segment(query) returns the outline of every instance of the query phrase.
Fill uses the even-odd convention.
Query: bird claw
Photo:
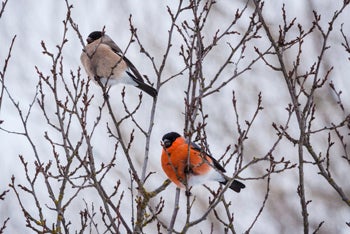
[[[108,101],[109,97],[108,93],[104,93],[103,96],[106,101],[107,99]]]
[[[189,197],[193,194],[191,192],[187,190],[186,192],[185,190],[185,194],[188,198]]]
[[[187,174],[193,174],[194,172],[192,166],[188,165],[186,165],[184,169],[184,173]]]
[[[100,77],[98,76],[94,76],[94,80],[97,82],[100,81]]]

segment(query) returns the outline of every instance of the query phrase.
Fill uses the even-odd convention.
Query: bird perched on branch
[[[184,138],[175,132],[171,132],[164,135],[162,139],[163,145],[163,149],[161,159],[162,167],[169,179],[179,187],[185,187],[184,184],[191,186],[198,184],[203,184],[209,181],[217,181],[224,185],[228,183],[228,179],[223,174],[225,170],[213,157],[205,153],[199,146],[194,143],[188,143]],[[234,180],[229,188],[239,193],[241,189],[245,188],[244,184],[236,180]]]
[[[109,86],[120,83],[132,85],[142,90],[151,96],[156,98],[157,94],[157,90],[145,83],[140,73],[135,67],[124,55],[122,51],[108,35],[101,31],[95,31],[90,33],[87,39],[87,44],[81,55],[81,61],[88,75],[88,77],[98,83],[100,82],[104,85],[108,85]]]

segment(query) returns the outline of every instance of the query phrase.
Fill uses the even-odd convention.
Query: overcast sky
[[[63,24],[67,9],[64,1],[50,0],[9,0],[0,22],[0,67],[1,69],[13,36],[17,34],[6,77],[6,85],[22,108],[27,110],[34,97],[38,77],[35,66],[49,75],[50,61],[42,52],[41,43],[43,40],[49,50],[55,52],[55,46],[62,40]],[[242,119],[251,118],[255,108],[258,93],[262,92],[264,105],[267,109],[257,121],[257,125],[247,152],[251,155],[264,155],[276,138],[271,122],[283,122],[286,115],[285,108],[290,101],[285,88],[285,84],[278,74],[265,67],[260,63],[251,71],[231,83],[205,103],[210,116],[208,127],[208,139],[211,151],[221,155],[237,135],[227,128],[233,127],[232,90],[236,91]],[[144,45],[155,57],[156,63],[160,61],[165,50],[167,31],[171,23],[166,8],[167,4],[175,10],[174,1],[141,1],[137,0],[119,1],[73,1],[72,17],[78,25],[84,39],[91,31],[100,30],[105,26],[107,32],[122,49],[126,47],[130,38],[129,16],[132,15],[133,22]],[[159,103],[151,146],[151,161],[150,170],[157,172],[155,180],[147,186],[153,187],[159,185],[166,178],[159,165],[161,149],[160,142],[161,136],[170,131],[183,132],[183,92],[186,88],[184,80],[179,79],[161,89],[159,96]],[[281,187],[273,191],[268,210],[259,220],[253,233],[279,233],[283,230],[287,233],[300,233],[302,228],[285,230],[285,226],[295,225],[293,217],[289,217],[288,209],[281,220],[271,210],[279,206],[272,202],[288,200],[288,194],[293,193],[289,207],[292,211],[290,215],[300,212],[298,200],[295,195],[297,187],[297,171],[292,171],[283,178],[275,178]],[[12,174],[16,175],[18,182],[24,181],[23,170],[19,163],[18,155],[23,155],[30,162],[35,161],[24,137],[8,134],[0,131],[1,162],[0,167],[0,192],[6,189]],[[333,48],[329,53],[329,63],[335,66],[332,79],[337,87],[342,89],[343,100],[350,100],[350,87],[348,55],[344,54],[341,44],[342,39],[339,35],[340,23],[344,22],[344,30],[350,37],[349,10],[347,8],[335,26],[337,33],[331,36],[330,42]],[[264,185],[254,182],[246,181],[247,189],[240,194],[231,194],[234,207],[237,234],[243,232],[254,219],[263,199]],[[346,233],[345,221],[349,222],[349,207],[345,208],[338,197],[332,191],[327,193],[333,200],[323,206],[323,198],[312,197],[317,205],[310,205],[310,211],[322,209],[318,216],[314,212],[311,219],[316,222],[333,218],[335,222],[326,222],[325,229],[337,233]],[[302,0],[297,1],[286,1],[289,18],[295,18],[306,27],[310,26],[312,7],[316,7],[317,11],[322,15],[321,21],[325,28],[335,9],[339,8],[341,1],[326,3],[316,1],[307,4]],[[11,191],[6,197],[6,202],[0,201],[0,224],[7,216],[11,218],[5,233],[26,232],[23,215]],[[205,35],[211,38],[211,33],[229,23],[237,8],[242,8],[243,1],[218,0],[212,17]],[[66,75],[72,69],[75,73],[80,65],[80,55],[82,47],[76,33],[69,27],[67,44],[64,50],[64,63]],[[33,109],[30,121],[30,130],[38,145],[39,151],[50,159],[50,147],[42,145],[44,132],[48,130],[43,123],[43,116],[37,107]],[[155,83],[154,72],[151,64],[144,55],[140,55],[138,46],[134,42],[127,53],[128,57],[142,73]],[[4,98],[0,119],[4,121],[3,127],[12,131],[21,131],[21,126],[18,122],[18,114],[8,98]],[[264,10],[270,25],[276,29],[281,19],[281,4],[266,3]],[[328,92],[319,98],[325,105],[322,110],[326,116],[320,126],[341,119],[342,115],[330,115],[327,111],[335,102]],[[305,57],[305,69],[312,64],[318,53],[318,45],[306,40]],[[181,68],[180,58],[175,48],[166,67],[165,75],[173,74]],[[96,153],[101,161],[110,156],[104,152],[104,148],[113,149],[112,142],[105,138],[97,139]],[[320,179],[316,170],[310,168],[310,196],[317,193]],[[217,70],[221,54],[226,53],[224,48],[210,62],[206,61],[206,71],[210,74],[212,69]],[[293,157],[296,149],[289,145],[278,150],[280,156]],[[167,209],[172,210],[172,203],[175,186],[170,186],[165,193],[170,197]],[[122,87],[114,87],[116,108],[122,105],[117,101]],[[147,112],[151,101],[145,94],[142,110]],[[128,179],[127,170],[113,173],[117,177]],[[257,176],[253,171],[248,170],[240,176],[244,177]],[[137,119],[143,124],[147,124],[147,120],[140,113]],[[93,193],[83,195],[86,200],[94,201]],[[240,27],[244,27],[249,18],[249,9]],[[136,97],[138,91],[128,87],[127,90]],[[340,168],[338,176],[344,175],[347,169]],[[264,46],[264,41],[247,48],[253,50],[253,46]],[[100,96],[92,105],[97,109]],[[138,100],[130,98],[129,102],[132,106]],[[345,108],[350,109],[350,102],[344,101]],[[79,202],[75,205],[78,210],[83,208]],[[135,149],[135,155],[144,149]],[[95,92],[100,94],[100,90],[95,87]],[[101,129],[99,134],[104,134],[105,129]],[[202,199],[206,202],[207,196],[203,195]],[[202,193],[200,188],[195,188],[197,192]]]

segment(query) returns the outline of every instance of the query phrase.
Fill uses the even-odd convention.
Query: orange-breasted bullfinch
[[[204,184],[209,181],[217,181],[225,185],[228,181],[223,174],[225,170],[213,157],[205,153],[199,146],[194,143],[188,143],[184,138],[175,132],[171,132],[164,135],[162,139],[163,145],[163,149],[161,159],[162,167],[169,179],[179,187],[183,188],[186,181],[188,186],[192,186],[198,184]],[[240,192],[241,189],[245,188],[244,184],[236,180],[235,179],[229,187],[236,192]]]
[[[132,85],[142,90],[153,97],[157,97],[157,90],[146,84],[138,70],[135,67],[124,55],[122,51],[110,37],[103,32],[99,31],[95,31],[90,33],[87,39],[87,44],[81,55],[81,61],[89,78],[96,82],[100,80],[102,84],[109,86],[120,83]]]

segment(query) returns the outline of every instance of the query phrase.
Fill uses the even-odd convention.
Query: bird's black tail
[[[136,87],[142,90],[154,98],[157,96],[157,90],[150,86],[146,84],[141,82],[137,82],[137,83]]]
[[[131,66],[132,71],[137,74],[137,77],[128,71],[125,72],[133,79],[133,80],[136,84],[135,86],[140,89],[142,90],[154,98],[157,96],[157,90],[150,86],[144,83],[144,82],[141,76],[138,72],[135,67],[133,67],[132,63],[124,58],[124,60],[128,61],[128,65]]]
[[[239,193],[241,189],[245,188],[245,185],[242,183],[236,180],[234,180],[230,186],[229,188],[233,190],[238,193]],[[224,185],[227,184],[228,181],[224,181],[226,182],[219,182]]]

